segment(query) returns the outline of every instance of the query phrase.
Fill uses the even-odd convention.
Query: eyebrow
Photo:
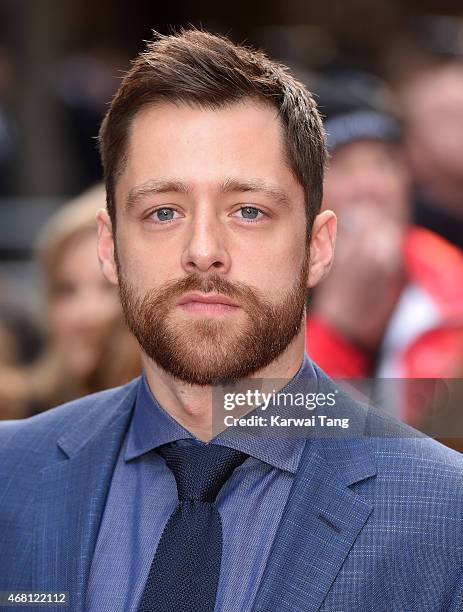
[[[180,181],[164,180],[150,180],[140,185],[132,188],[127,196],[126,205],[127,210],[132,209],[143,197],[151,195],[176,192],[178,193],[187,194],[191,192],[191,189],[184,183]]]
[[[286,191],[282,188],[276,185],[268,183],[259,179],[239,179],[229,178],[224,181],[220,187],[220,193],[260,193],[273,200],[278,204],[287,209],[290,205],[290,200]],[[192,191],[191,187],[182,181],[166,180],[150,180],[140,185],[132,188],[129,192],[126,202],[126,206],[127,210],[133,209],[141,199],[147,196],[165,193],[179,193],[189,195]]]
[[[236,179],[228,179],[222,184],[221,191],[224,193],[238,192],[243,193],[261,193],[267,197],[275,201],[283,207],[289,208],[290,204],[290,200],[286,191],[279,186],[267,183],[259,179],[248,179],[244,180]]]

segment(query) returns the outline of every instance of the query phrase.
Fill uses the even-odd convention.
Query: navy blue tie
[[[233,449],[213,444],[180,446],[166,444],[157,449],[174,475],[177,485],[179,503],[169,518],[159,541],[140,602],[139,612],[214,612],[222,553],[222,527],[221,518],[214,502],[220,490],[235,468],[249,456]]]

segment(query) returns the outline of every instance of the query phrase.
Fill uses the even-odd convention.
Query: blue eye
[[[245,207],[241,209],[244,218],[253,219],[257,218],[257,216],[259,212],[256,208],[252,207]]]
[[[151,214],[155,215],[157,221],[163,222],[164,221],[170,221],[174,219],[175,210],[171,208],[164,207],[156,210]]]
[[[255,207],[251,206],[245,206],[240,208],[238,212],[242,213],[241,214],[241,218],[250,221],[258,220],[260,218],[259,215],[263,215],[264,213],[259,209]]]

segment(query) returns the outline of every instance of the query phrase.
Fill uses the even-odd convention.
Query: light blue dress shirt
[[[176,441],[180,444],[203,444],[169,415],[157,402],[144,375],[141,379],[131,422],[115,468],[99,532],[91,569],[86,599],[88,612],[136,612],[156,549],[166,522],[178,503],[176,485],[173,474],[155,450],[160,445]],[[226,429],[210,441],[239,450],[250,455],[234,472],[218,494],[216,505],[221,515],[223,527],[223,549],[215,612],[249,612],[252,606],[283,511],[286,505],[306,440],[298,437],[243,436],[231,435]],[[296,376],[282,389],[297,389],[299,379],[316,376],[310,361],[306,355]]]

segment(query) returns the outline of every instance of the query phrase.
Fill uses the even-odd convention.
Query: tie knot
[[[224,484],[239,465],[247,458],[246,454],[227,447],[211,444],[202,446],[192,445],[179,447],[167,444],[157,448],[158,453],[162,456],[173,473],[177,484],[178,497],[180,501],[190,499],[209,502],[213,502]]]

